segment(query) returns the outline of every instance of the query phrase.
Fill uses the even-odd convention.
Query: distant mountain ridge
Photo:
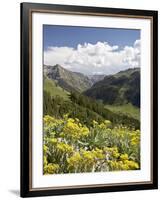
[[[97,100],[101,100],[104,104],[116,104],[120,105],[128,103],[130,103],[135,106],[140,107],[140,68],[131,68],[117,73],[112,75],[98,75],[96,74],[87,76],[81,73],[77,72],[73,72],[68,70],[57,64],[58,65],[52,66],[48,66],[44,65],[44,75],[55,82],[57,86],[58,85],[65,90],[69,92],[73,92],[71,91],[82,93],[87,96],[93,98]]]
[[[88,75],[89,78],[92,82],[94,84],[99,81],[103,80],[106,75],[102,74],[95,74],[93,75]]]
[[[132,68],[125,70],[112,75],[105,76],[103,80],[96,82],[91,88],[84,92],[84,94],[90,97],[98,100],[102,100],[104,104],[121,104],[130,103],[135,106],[140,107],[140,68],[135,68],[131,69]]]
[[[93,83],[89,78],[81,73],[75,72],[70,71],[57,64],[58,65],[52,66],[44,66],[44,72],[45,76],[46,76],[51,79],[55,80],[59,86],[66,90],[70,92],[71,91],[83,92],[84,91],[91,87]]]

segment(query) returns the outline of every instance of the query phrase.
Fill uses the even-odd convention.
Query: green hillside
[[[68,92],[60,87],[55,81],[50,79],[46,77],[44,77],[44,91],[48,92],[53,97],[59,96],[66,100],[70,99],[69,98],[69,92]]]
[[[94,84],[91,88],[84,92],[84,94],[94,99],[100,100],[101,101],[105,104],[111,104],[122,105],[130,103],[135,106],[140,107],[140,71],[139,67],[134,69],[130,69],[123,71],[120,72],[114,75],[111,75],[107,76],[102,80]]]
[[[130,77],[132,73],[137,72],[141,71],[140,70],[140,68],[129,68],[129,69],[121,71],[113,75],[114,76],[117,78],[118,78],[122,76],[127,76],[129,78]]]
[[[72,92],[69,96],[70,101],[68,101],[59,96],[53,97],[51,97],[51,96],[48,92],[44,91],[44,103],[43,101],[44,107],[44,115],[48,115],[57,117],[58,118],[62,118],[66,113],[70,117],[74,118],[78,118],[82,123],[88,126],[91,126],[94,120],[100,122],[102,122],[107,119],[111,121],[114,124],[121,124],[126,125],[129,127],[134,127],[139,130],[140,124],[139,120],[125,114],[121,113],[117,113],[105,108],[103,104],[96,101],[90,98],[78,93]]]
[[[85,95],[75,91],[68,92],[59,85],[57,81],[50,78],[44,75],[44,115],[48,114],[54,116],[58,118],[62,118],[66,114],[73,118],[78,118],[82,123],[88,125],[86,126],[91,126],[94,119],[95,121],[101,122],[108,119],[114,124],[121,124],[126,125],[129,127],[134,127],[139,129],[140,125],[140,110],[138,107],[134,106],[126,101],[122,101],[123,104],[108,104],[103,100],[99,101],[94,98]],[[132,77],[132,73],[126,76],[128,77],[123,79],[123,74],[117,78],[113,76],[106,77],[106,83],[105,83],[105,79],[97,83],[92,86],[92,90],[99,83],[100,87],[100,83],[108,84],[105,89],[112,87],[112,83],[119,89],[117,98],[119,99],[119,97],[124,99],[128,88],[130,87],[131,83],[134,79]],[[128,80],[130,81],[129,84],[121,84],[121,80]],[[110,95],[108,96],[112,98],[110,90],[104,96]],[[105,92],[104,87],[100,88],[101,92]],[[137,73],[139,72],[134,72]]]
[[[99,172],[137,170],[141,169],[140,156],[140,149],[141,145],[140,140],[140,108],[138,107],[140,102],[140,74],[139,70],[127,70],[114,75],[108,76],[101,80],[99,76],[95,76],[91,87],[89,81],[92,80],[80,73],[74,73],[64,69],[61,66],[57,65],[53,67],[48,66],[44,68],[43,97],[43,161],[42,163],[44,175],[51,174],[62,174],[92,172]],[[85,92],[85,89],[91,88]]]
[[[120,114],[125,114],[129,116],[138,120],[140,120],[140,110],[139,108],[132,105],[133,104],[127,103],[129,104],[119,105],[107,105],[104,107],[110,110],[115,113],[120,113],[118,114],[122,113]]]

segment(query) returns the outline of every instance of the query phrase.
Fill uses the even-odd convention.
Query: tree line
[[[69,96],[69,101],[65,100],[59,96],[53,97],[51,97],[49,93],[45,91],[44,92],[44,101],[43,103],[44,115],[49,115],[54,116],[57,118],[61,118],[66,114],[73,118],[78,118],[81,122],[82,123],[88,125],[86,126],[91,126],[93,121],[94,120],[100,123],[106,119],[110,120],[114,125],[121,124],[125,125],[132,128],[133,126],[136,130],[140,128],[140,122],[136,119],[130,117],[126,115],[114,113],[103,106],[105,105],[101,103],[82,94],[75,92],[71,92]]]

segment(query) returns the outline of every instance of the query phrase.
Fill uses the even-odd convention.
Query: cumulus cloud
[[[82,44],[78,44],[77,48],[67,47],[50,47],[45,51],[44,52],[44,64],[54,66],[52,65],[59,64],[63,66],[63,67],[72,71],[79,72],[86,74],[95,74],[93,73],[99,74],[97,73],[110,74],[115,73],[122,70],[129,68],[140,67],[140,40],[136,40],[133,46],[126,46],[121,49],[119,46],[115,45],[113,46],[106,42],[97,42],[96,44],[86,43]]]

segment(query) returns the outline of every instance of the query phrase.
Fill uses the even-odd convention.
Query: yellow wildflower
[[[102,150],[98,148],[94,148],[96,149],[92,150],[92,152],[95,158],[98,159],[104,159],[105,157],[104,153],[103,155],[103,150]]]
[[[120,157],[121,160],[128,160],[128,154],[124,153],[126,154],[121,154]]]
[[[57,172],[59,168],[59,165],[57,164],[49,163],[48,165],[44,166],[44,173],[47,174],[53,174]]]
[[[69,153],[73,152],[73,147],[65,143],[61,142],[57,144],[57,149],[63,152]]]
[[[43,145],[43,150],[44,154],[48,151],[48,147],[45,145]]]
[[[57,143],[57,139],[55,138],[51,138],[50,137],[49,142],[54,145]]]
[[[81,157],[79,153],[78,152],[74,154],[74,155],[69,158],[67,158],[67,163],[68,161],[69,166],[74,166],[80,163],[81,159]]]

